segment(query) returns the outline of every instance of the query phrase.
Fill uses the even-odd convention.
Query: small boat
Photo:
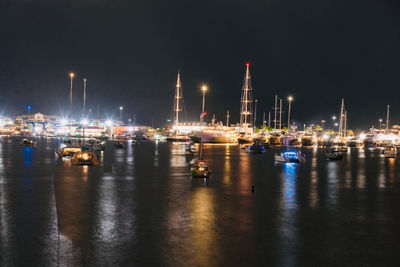
[[[291,163],[300,163],[305,162],[305,157],[301,155],[301,152],[295,151],[286,151],[279,154],[275,154],[274,158],[276,162]]]
[[[337,152],[336,152],[330,151],[332,152],[326,153],[327,160],[336,161],[334,160],[339,160],[343,159],[343,155],[342,155]]]
[[[211,172],[211,170],[208,165],[206,161],[202,160],[198,160],[192,165],[191,169],[192,177],[199,178],[207,178],[210,176]]]
[[[93,152],[89,151],[82,151],[74,154],[71,159],[71,164],[76,165],[98,165],[98,160],[96,156]]]
[[[192,177],[195,178],[209,178],[210,174],[211,174],[211,170],[208,165],[208,162],[204,160],[203,159],[203,144],[201,140],[200,141],[200,146],[199,159],[192,165],[191,169]]]
[[[238,143],[241,144],[250,144],[254,142],[252,137],[250,136],[242,136],[238,138]]]
[[[122,141],[116,141],[118,142],[114,143],[114,147],[120,149],[122,149],[126,147],[125,143]]]
[[[193,155],[195,152],[195,145],[194,147],[193,143],[190,142],[186,144],[186,149],[185,147],[186,152],[184,152],[188,155]]]
[[[254,154],[258,154],[265,153],[265,151],[266,151],[264,146],[259,142],[254,142],[252,145],[246,146],[245,151],[246,149],[246,152]]]
[[[397,150],[395,146],[393,145],[387,145],[389,146],[385,146],[382,151],[382,154],[384,154],[384,157],[387,158],[395,158],[397,154]]]
[[[135,146],[137,146],[139,143],[139,141],[135,139],[132,139],[132,144],[130,145]]]
[[[37,143],[30,139],[23,139],[20,143],[21,145],[28,146],[35,146],[36,144]]]
[[[76,153],[82,151],[81,147],[64,147],[57,151],[56,152],[58,158],[71,157]]]

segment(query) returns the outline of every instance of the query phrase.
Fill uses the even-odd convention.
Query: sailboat
[[[246,71],[243,83],[242,90],[241,99],[240,122],[240,130],[241,134],[238,139],[239,144],[253,143],[252,129],[251,124],[252,126],[253,112],[253,93],[251,81],[250,71],[249,69],[250,63],[246,62]]]
[[[333,145],[339,153],[346,153],[348,149],[347,140],[346,141],[347,123],[347,112],[345,109],[344,99],[342,98],[340,113],[339,130],[338,138],[334,140],[334,144]]]
[[[192,177],[195,178],[209,178],[209,177],[211,173],[211,169],[209,167],[208,162],[203,159],[203,143],[204,142],[200,141],[200,148],[199,159],[192,165],[191,169]]]
[[[179,124],[179,111],[180,113],[183,109],[182,108],[183,104],[182,102],[183,96],[181,82],[180,73],[178,70],[177,81],[175,90],[174,103],[174,107],[175,117],[174,124],[167,137],[166,140],[170,142],[185,142],[190,139],[187,135],[180,133],[178,129],[173,126],[178,126]]]

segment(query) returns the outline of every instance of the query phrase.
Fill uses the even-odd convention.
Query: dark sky
[[[156,125],[165,122],[172,114],[173,95],[177,69],[181,70],[188,119],[198,120],[201,104],[200,84],[205,81],[211,88],[206,100],[208,114],[216,114],[218,120],[223,120],[227,108],[231,111],[233,122],[238,120],[241,88],[244,74],[244,62],[251,62],[254,94],[259,100],[259,114],[272,108],[274,93],[286,98],[290,94],[294,96],[293,115],[295,121],[309,123],[327,119],[339,111],[340,99],[344,96],[349,115],[350,128],[365,127],[377,122],[379,117],[384,117],[387,103],[392,105],[392,123],[400,123],[400,6],[396,1],[384,0],[353,1],[349,0],[212,0],[165,0],[161,1],[143,0],[51,0],[0,0],[0,113],[14,115],[24,112],[26,105],[31,104],[36,112],[58,114],[67,110],[69,83],[68,74],[71,70],[77,74],[74,95],[77,113],[81,110],[83,76],[88,79],[88,106],[95,107],[98,102],[104,115],[118,117],[118,106],[123,105],[127,115],[136,113],[138,122],[149,124],[153,118]]]

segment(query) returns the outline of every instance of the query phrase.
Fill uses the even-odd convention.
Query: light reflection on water
[[[145,143],[119,150],[109,145],[100,158],[100,166],[63,166],[62,162],[54,159],[55,143],[40,140],[36,149],[28,150],[14,142],[0,143],[0,249],[7,252],[0,255],[0,266],[29,265],[31,259],[40,259],[41,266],[51,266],[58,257],[56,233],[60,231],[60,259],[67,266],[141,266],[145,265],[168,266],[323,266],[325,262],[334,265],[361,265],[356,261],[361,258],[375,263],[395,258],[397,254],[396,246],[400,217],[398,212],[400,177],[398,170],[399,159],[386,159],[375,153],[350,148],[343,161],[327,162],[323,151],[314,149],[305,151],[308,161],[303,164],[273,164],[274,149],[262,155],[251,155],[235,146],[205,146],[205,154],[213,170],[211,177],[205,185],[203,179],[191,179],[189,168],[191,157],[185,156],[185,145]],[[252,184],[256,185],[255,192],[251,193]],[[394,245],[383,247],[378,244]]]
[[[280,260],[279,265],[286,266],[294,265],[297,259],[297,243],[296,220],[297,212],[296,189],[296,173],[297,163],[284,163],[283,166],[283,171],[281,180],[282,184],[281,200],[280,207],[281,211],[280,218],[281,218],[280,225],[280,243],[279,249],[282,256]]]

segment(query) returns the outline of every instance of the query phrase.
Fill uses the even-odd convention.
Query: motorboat
[[[193,155],[195,152],[195,147],[193,143],[190,142],[186,144],[186,148],[185,148],[187,156],[188,155]]]
[[[254,154],[258,154],[265,153],[265,151],[266,151],[264,146],[259,142],[254,142],[254,143],[245,147],[246,152]]]
[[[98,160],[96,156],[93,152],[89,151],[82,151],[74,154],[71,159],[71,164],[76,165],[98,165]]]
[[[135,146],[137,146],[139,143],[140,142],[136,139],[132,139],[132,144],[130,145]]]
[[[393,145],[387,145],[389,146],[384,146],[383,151],[382,149],[382,154],[384,154],[384,157],[387,158],[395,158],[397,154],[397,150],[395,146]]]
[[[315,145],[315,138],[313,134],[307,133],[305,134],[304,134],[301,141],[303,147],[304,146],[311,146]]]
[[[191,169],[192,177],[199,178],[207,178],[209,177],[211,173],[211,169],[209,167],[207,162],[203,160],[198,160],[192,165]]]
[[[220,126],[222,125],[219,125],[215,126],[208,126],[206,127],[200,131],[196,132],[192,135],[190,137],[194,143],[200,143],[201,138],[203,143],[237,143],[238,141],[238,136],[234,129],[229,129],[231,128]]]
[[[56,151],[58,158],[71,157],[75,154],[75,153],[83,151],[81,147],[62,147],[60,150]]]
[[[332,151],[327,153],[326,154],[327,160],[336,161],[334,160],[339,160],[343,159],[343,155],[341,155],[341,154],[337,152]]]
[[[209,178],[210,174],[211,174],[211,170],[209,167],[208,162],[203,159],[203,145],[202,141],[200,141],[199,158],[192,166],[191,169],[191,173],[193,178]]]
[[[26,139],[23,139],[20,143],[21,145],[26,146],[35,146],[36,144],[36,142],[30,139],[24,138]]]
[[[252,136],[248,135],[242,135],[237,139],[239,144],[252,144],[254,141]]]
[[[120,149],[122,149],[126,147],[126,144],[122,141],[118,141],[114,143],[114,147]]]
[[[300,163],[305,162],[305,158],[302,154],[301,156],[301,152],[297,151],[284,151],[286,152],[282,152],[279,154],[275,154],[274,158],[276,162],[291,163]]]
[[[282,145],[282,139],[280,135],[275,133],[276,134],[271,135],[269,139],[269,142],[270,146],[275,147],[283,146]]]

